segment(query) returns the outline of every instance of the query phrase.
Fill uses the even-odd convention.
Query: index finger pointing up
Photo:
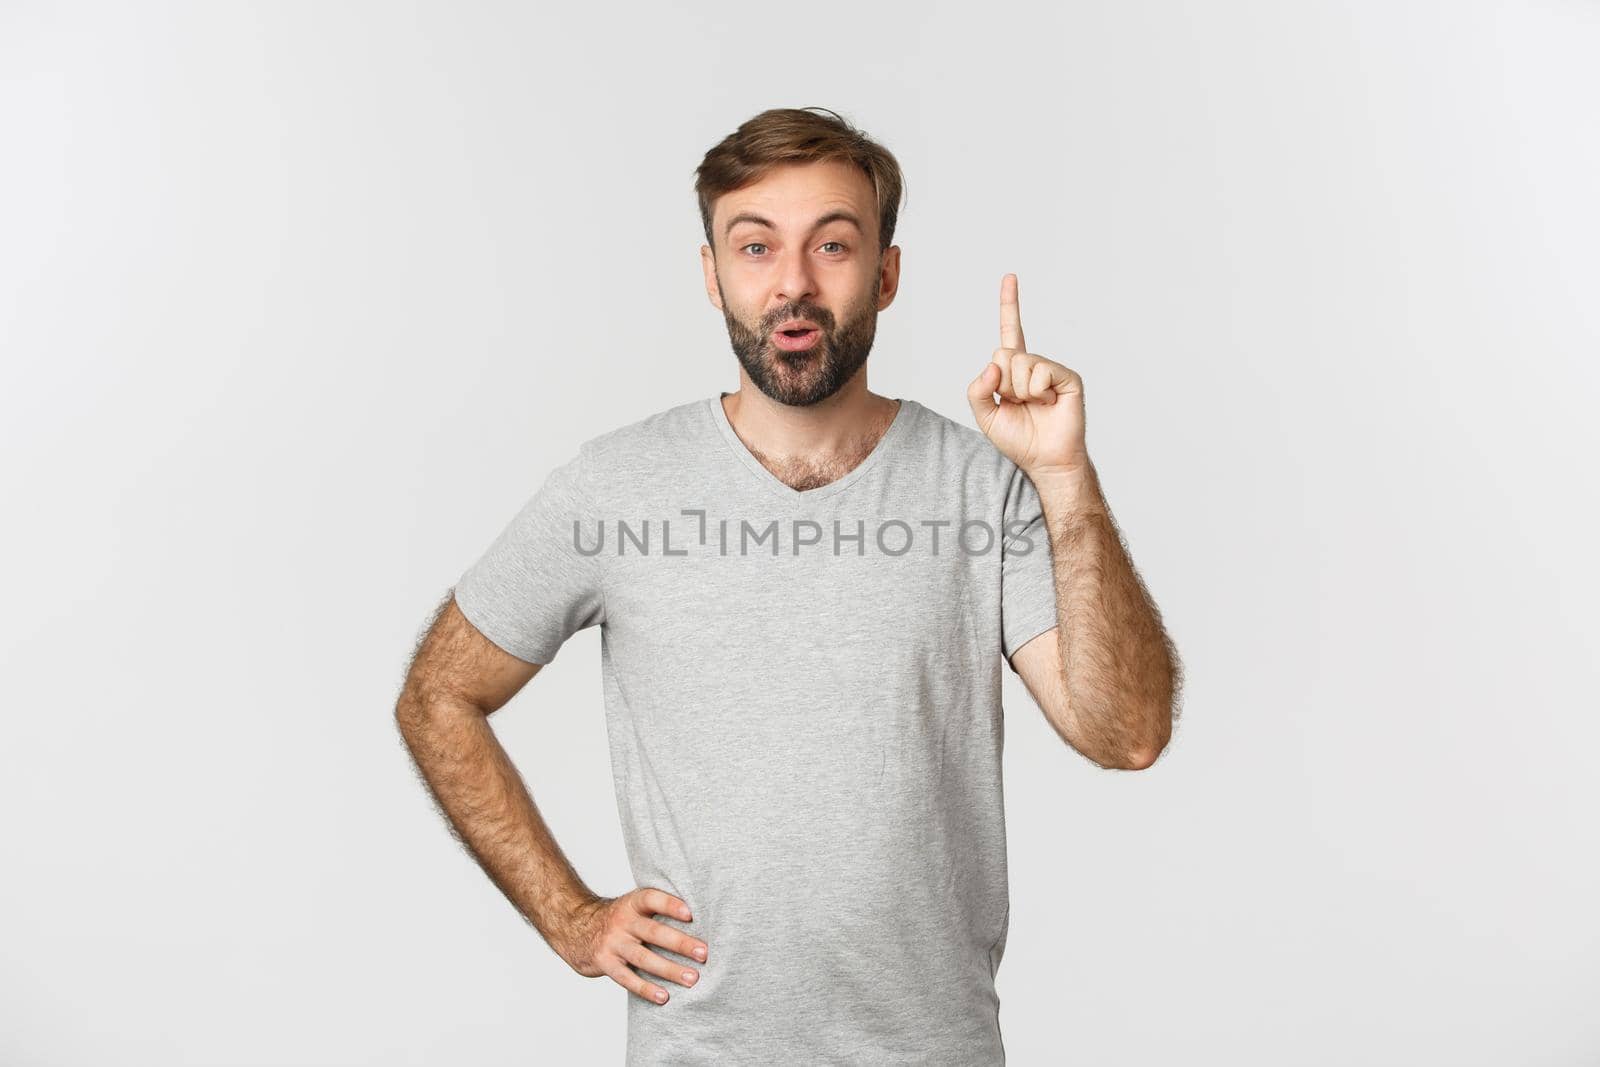
[[[1018,299],[1018,282],[1015,274],[1006,274],[1002,279],[1000,305],[1001,346],[1021,352],[1026,350],[1020,318],[1020,311]]]

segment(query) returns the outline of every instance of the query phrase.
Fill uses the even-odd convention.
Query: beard
[[[757,389],[774,401],[791,406],[812,406],[832,396],[863,367],[874,342],[877,312],[874,302],[869,298],[856,307],[847,307],[845,321],[839,325],[825,308],[804,303],[789,305],[763,317],[752,330],[729,311],[725,299],[723,308],[732,348]],[[817,323],[819,335],[812,347],[802,352],[785,352],[771,341],[771,333],[779,324],[791,319],[802,319]]]

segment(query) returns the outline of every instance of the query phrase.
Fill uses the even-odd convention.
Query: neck
[[[786,459],[817,460],[853,455],[866,441],[868,451],[893,421],[900,402],[868,391],[864,368],[832,396],[812,406],[796,407],[776,402],[756,388],[742,367],[739,391],[721,397],[724,409],[738,436],[758,454]]]

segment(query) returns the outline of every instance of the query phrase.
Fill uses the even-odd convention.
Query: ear
[[[892,244],[883,254],[879,271],[879,282],[877,300],[877,307],[879,311],[886,309],[893,301],[898,290],[900,271],[900,247]]]
[[[720,288],[716,275],[716,267],[714,255],[709,246],[703,244],[700,249],[705,287],[708,298],[713,306],[722,311],[723,306]]]

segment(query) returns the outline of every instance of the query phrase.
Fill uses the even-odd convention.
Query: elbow
[[[1136,747],[1126,754],[1124,762],[1120,765],[1120,769],[1131,770],[1144,770],[1153,765],[1170,742],[1170,724],[1164,727],[1159,735],[1146,743]]]
[[[402,736],[409,737],[415,734],[419,728],[428,719],[428,711],[426,702],[419,699],[412,693],[406,691],[396,702],[393,713],[396,725]]]
[[[486,718],[491,714],[489,710],[465,700],[448,698],[435,692],[408,690],[402,693],[394,708],[394,717],[399,730],[407,739],[444,728],[465,718]]]
[[[443,709],[440,701],[430,698],[425,694],[407,689],[398,699],[394,708],[394,717],[397,727],[402,735],[408,738],[414,737],[426,731],[437,722]]]
[[[1167,746],[1171,735],[1171,719],[1163,718],[1158,725],[1143,725],[1131,730],[1119,740],[1082,730],[1079,717],[1070,713],[1070,708],[1063,708],[1059,714],[1048,714],[1052,724],[1067,743],[1104,769],[1125,770],[1144,770],[1153,765]],[[1088,723],[1115,721],[1111,716],[1088,717]]]
[[[1153,765],[1163,748],[1156,746],[1147,746],[1135,750],[1127,755],[1118,769],[1134,771],[1143,770]]]

